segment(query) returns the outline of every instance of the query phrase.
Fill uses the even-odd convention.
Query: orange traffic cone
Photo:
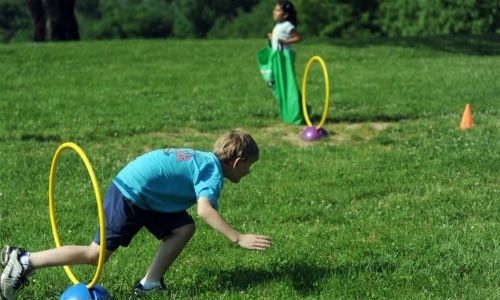
[[[466,104],[466,105],[462,118],[460,126],[460,129],[467,129],[473,127],[473,122],[471,109],[470,104]]]

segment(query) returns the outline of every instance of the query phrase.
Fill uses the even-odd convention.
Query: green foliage
[[[102,17],[101,13],[100,9],[99,11],[100,0],[87,0],[85,1],[75,1],[75,3],[76,11],[82,15],[88,18],[94,19],[98,19]]]
[[[223,17],[217,18],[207,35],[208,38],[262,38],[265,43],[267,43],[267,33],[271,31],[275,23],[272,17],[273,6],[266,1],[260,1],[259,3],[252,7],[250,11],[246,11],[240,7],[235,13],[235,17],[230,19]]]
[[[0,42],[8,42],[13,40],[17,40],[20,37],[24,38],[24,36],[29,29],[31,24],[30,22],[29,13],[24,5],[23,5],[17,1],[8,1],[4,0],[0,2]]]
[[[193,0],[188,0],[184,1],[179,1],[174,3],[173,8],[176,18],[175,17],[173,37],[180,38],[202,38],[207,37],[208,33],[214,25],[220,26],[233,20],[237,17],[239,11],[249,11],[259,1],[253,0],[223,0],[215,1]],[[233,37],[240,37],[234,34]]]
[[[163,1],[152,1],[148,2],[118,6],[108,3],[102,7],[102,14],[108,16],[95,23],[92,30],[88,33],[91,39],[107,39],[120,38],[124,39],[131,38],[164,38],[169,36],[172,31],[172,26],[173,20],[169,11],[171,7]]]
[[[300,15],[300,30],[308,36],[319,37],[333,37],[372,36],[377,34],[376,19],[375,20],[376,5],[376,1],[356,1],[350,0],[322,1],[314,0],[312,1],[297,1],[297,8]]]
[[[105,1],[76,1],[76,13],[82,38],[88,40],[103,39],[152,38],[264,38],[274,24],[271,13],[275,2],[253,0],[232,0],[214,1],[192,0],[179,1],[167,0],[139,0]],[[496,1],[462,0],[458,2],[425,0],[421,1],[393,0],[336,0],[330,1],[308,0],[295,0],[299,21],[299,32],[308,38],[425,36],[455,34],[478,34],[497,33],[500,27],[500,3]],[[13,0],[0,0],[0,39],[4,42],[23,40],[29,40],[31,35],[31,22],[28,10],[25,5]]]
[[[379,17],[378,17],[381,30],[385,35],[392,36],[422,36],[446,34],[459,34],[470,33],[474,34],[495,33],[500,24],[500,3],[496,1],[463,0],[458,3],[445,1],[427,1],[385,0],[380,2]]]

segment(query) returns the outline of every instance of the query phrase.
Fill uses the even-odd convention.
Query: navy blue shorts
[[[161,239],[171,234],[172,230],[194,223],[193,218],[185,211],[173,213],[166,213],[149,210],[145,210],[131,203],[131,201],[125,197],[112,181],[108,189],[104,199],[103,206],[105,218],[106,234],[106,250],[114,251],[120,246],[127,247],[133,238],[139,231],[142,227],[146,227],[156,238]],[[100,244],[100,226],[98,226],[94,239],[95,243]]]

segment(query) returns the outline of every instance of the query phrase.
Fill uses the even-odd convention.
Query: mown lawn
[[[299,137],[305,127],[281,123],[277,103],[260,77],[255,55],[267,43],[259,40],[144,40],[0,45],[0,166],[0,242],[36,251],[54,247],[48,208],[48,180],[53,155],[60,144],[71,140],[82,147],[92,163],[102,194],[115,174],[136,155],[161,147],[188,147],[208,151],[219,134],[237,127],[250,132],[259,143],[262,153],[251,174],[238,184],[226,183],[220,202],[220,212],[238,231],[271,235],[276,245],[265,252],[251,252],[236,247],[197,218],[198,231],[165,277],[171,299],[500,299],[499,253],[500,129],[500,41],[495,35],[414,39],[305,41],[297,46],[296,76],[300,86],[305,65],[311,56],[319,55],[326,61],[330,82],[330,105],[325,126],[330,138],[308,143]],[[98,219],[94,193],[85,167],[76,154],[65,150],[58,167],[55,198],[58,227],[63,244],[90,244]],[[105,266],[99,281],[116,299],[127,299],[131,285],[145,274],[159,242],[142,231],[128,248],[118,250]],[[18,299],[56,299],[72,284],[61,268],[38,270],[30,285],[19,293]],[[325,97],[321,69],[315,63],[308,78],[307,99],[312,108],[312,121],[319,121]],[[466,103],[471,103],[475,126],[469,130],[458,129]],[[94,276],[95,267],[72,267],[78,279],[88,282]]]

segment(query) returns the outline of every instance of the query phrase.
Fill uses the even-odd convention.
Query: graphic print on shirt
[[[192,160],[192,156],[194,153],[194,151],[190,149],[175,149],[165,148],[164,150],[166,155],[175,154],[176,156],[176,162],[187,161]]]

